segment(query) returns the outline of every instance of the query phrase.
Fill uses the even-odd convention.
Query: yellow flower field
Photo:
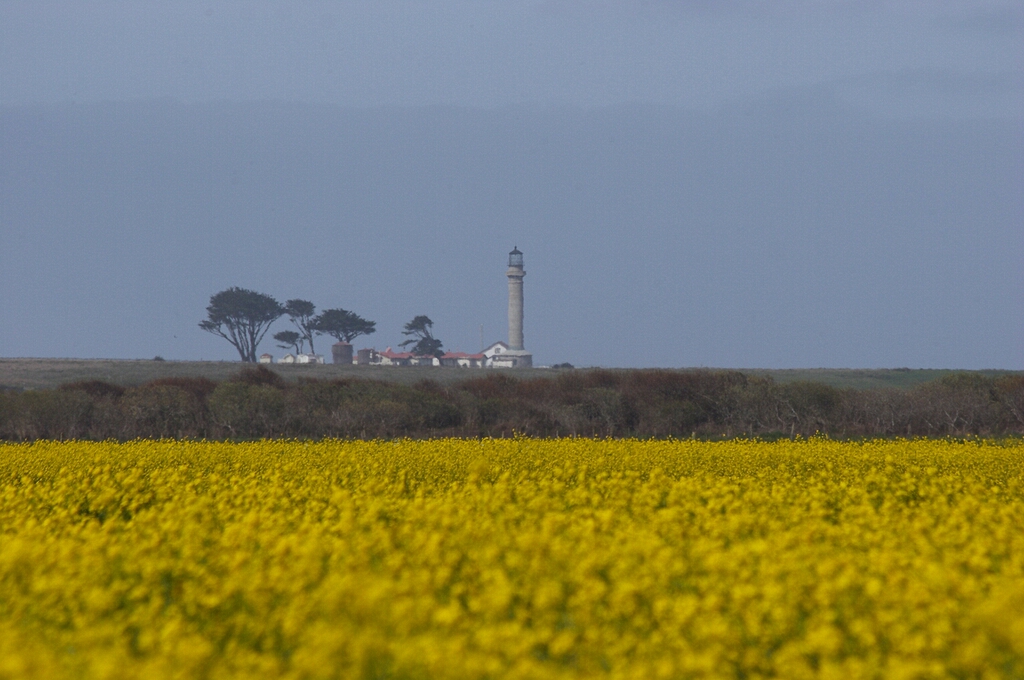
[[[1024,678],[1024,445],[930,441],[726,443],[515,439],[498,441],[197,443],[166,441],[0,445],[0,678]]]

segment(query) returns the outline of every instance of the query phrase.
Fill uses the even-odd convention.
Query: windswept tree
[[[203,330],[226,339],[235,347],[243,362],[257,362],[257,347],[273,322],[284,314],[284,308],[275,298],[261,293],[237,287],[232,287],[211,296],[207,312],[209,317],[198,324]]]
[[[367,320],[350,311],[338,308],[325,310],[319,316],[315,318],[313,328],[318,334],[324,334],[332,336],[340,342],[351,343],[353,339],[361,335],[368,335],[375,332],[375,322]]]
[[[309,301],[298,299],[287,300],[284,306],[284,312],[299,331],[300,338],[309,343],[310,353],[315,353],[313,342],[315,315],[315,305]]]
[[[418,356],[426,356],[441,357],[443,353],[441,340],[434,338],[432,334],[432,328],[433,322],[424,314],[416,317],[404,326],[403,335],[411,337],[399,344],[403,347],[413,346],[411,351]]]
[[[301,354],[303,346],[304,337],[295,331],[281,331],[273,335],[274,340],[278,341],[278,347],[288,350],[294,348],[297,355]]]

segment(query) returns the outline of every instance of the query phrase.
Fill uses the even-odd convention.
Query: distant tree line
[[[429,381],[409,385],[362,379],[288,381],[262,366],[244,369],[236,378],[218,383],[204,378],[164,378],[131,388],[98,381],[75,382],[54,390],[0,392],[0,440],[69,439],[198,438],[239,440],[268,437],[321,438],[475,437],[560,436],[666,438],[758,437],[768,439],[826,435],[834,438],[1024,436],[1024,376],[1014,375],[992,378],[973,373],[955,374],[909,389],[841,389],[810,382],[780,384],[767,377],[756,377],[733,371],[593,370],[558,370],[549,378],[520,379],[503,372],[492,372],[445,386]]]
[[[368,335],[376,332],[375,323],[345,309],[328,309],[317,316],[315,304],[307,300],[291,299],[283,305],[271,296],[247,289],[233,287],[212,295],[207,310],[207,318],[198,324],[201,329],[225,339],[237,350],[242,361],[256,363],[258,359],[257,349],[272,324],[283,316],[287,316],[297,330],[281,331],[273,336],[284,349],[294,348],[300,354],[306,343],[314,353],[314,336],[326,334],[348,343],[360,335]]]
[[[239,287],[232,287],[213,295],[207,308],[207,318],[199,323],[200,329],[225,339],[235,348],[243,362],[256,363],[258,359],[257,349],[272,324],[283,316],[287,316],[296,329],[277,332],[273,337],[281,349],[294,349],[297,354],[302,354],[307,343],[310,353],[315,353],[314,336],[330,335],[340,342],[351,343],[357,336],[375,333],[376,324],[351,311],[339,308],[328,309],[316,315],[316,306],[308,300],[292,299],[282,305],[272,296]],[[439,356],[443,354],[441,341],[432,335],[433,322],[426,316],[418,316],[404,326],[403,334],[412,337],[400,344],[404,347],[412,345],[412,352],[420,356]]]

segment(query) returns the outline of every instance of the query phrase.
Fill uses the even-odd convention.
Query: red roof
[[[470,354],[463,352],[447,352],[440,358],[445,359],[484,359],[485,357],[482,353]]]
[[[417,356],[410,352],[394,352],[389,349],[386,350],[379,353],[380,357],[385,357],[389,359],[410,359]]]
[[[393,352],[390,347],[385,350],[378,352],[379,356],[392,360],[406,359],[425,358],[410,352]],[[481,353],[471,354],[463,352],[447,352],[442,355],[441,359],[462,359],[481,360],[485,359],[485,355]]]

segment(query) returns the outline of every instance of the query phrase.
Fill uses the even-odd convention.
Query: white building
[[[502,341],[498,341],[489,346],[482,351],[484,357],[483,366],[486,367],[493,367],[495,358],[501,356],[509,350],[507,343]]]
[[[325,360],[322,355],[305,353],[306,354],[300,354],[295,357],[295,363],[302,364],[324,364]]]
[[[497,341],[485,349],[482,353],[484,357],[483,366],[489,368],[525,368],[532,367],[532,355],[524,352],[510,349],[507,343],[501,341]]]
[[[486,356],[482,353],[472,354],[459,351],[454,352],[447,352],[439,358],[434,359],[434,365],[469,368],[483,368]]]

